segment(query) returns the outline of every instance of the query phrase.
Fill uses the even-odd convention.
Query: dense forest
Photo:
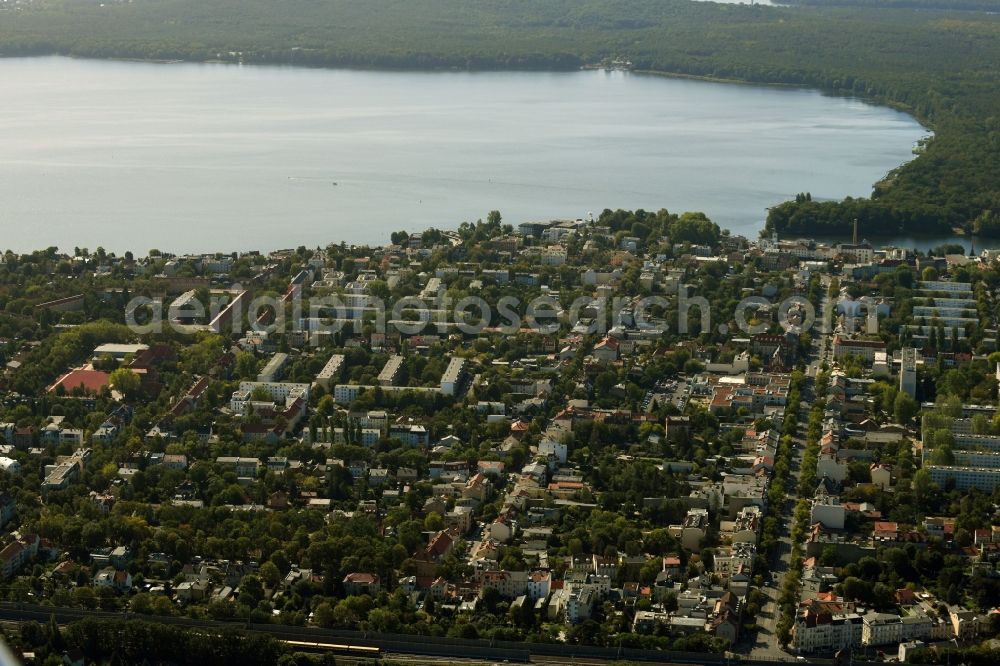
[[[872,198],[823,203],[804,196],[771,209],[767,229],[790,233],[846,233],[857,217],[866,236],[913,232],[946,232],[956,228],[992,233],[999,226],[975,221],[996,219],[1000,198],[1000,16],[968,11],[919,11],[892,6],[783,8],[664,0],[290,0],[137,0],[117,3],[92,0],[39,0],[0,11],[0,50],[4,55],[59,54],[96,57],[264,62],[317,66],[490,69],[567,69],[625,59],[637,70],[764,83],[815,87],[832,94],[853,95],[908,111],[934,131],[935,138],[919,147],[917,158],[893,171],[874,187]],[[943,7],[944,0],[870,0],[871,5],[910,2]],[[968,3],[991,5],[997,0],[956,0],[961,10]]]
[[[924,10],[996,12],[1000,10],[1000,1],[996,0],[781,0],[780,5],[804,5],[820,7],[842,6],[847,7],[883,8],[918,9]]]

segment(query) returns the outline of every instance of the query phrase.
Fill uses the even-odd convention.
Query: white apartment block
[[[862,641],[863,625],[862,616],[851,610],[840,613],[836,613],[816,618],[803,616],[801,610],[793,628],[792,648],[798,653],[831,652],[846,648],[860,646]]]
[[[455,395],[456,390],[464,377],[466,359],[459,357],[452,357],[440,381],[440,390],[442,394],[449,396]]]
[[[958,490],[968,490],[974,488],[990,493],[1000,481],[1000,468],[970,467],[931,465],[925,465],[933,482],[943,487],[950,483],[954,482],[954,488]]]
[[[325,365],[316,376],[315,383],[321,386],[325,389],[329,390],[331,381],[339,378],[343,370],[346,357],[342,354],[333,354]]]
[[[242,413],[254,392],[260,390],[265,391],[273,402],[287,407],[300,398],[308,402],[310,384],[298,383],[266,382],[255,382],[245,381],[240,383],[238,389],[231,398],[230,408],[233,412]]]

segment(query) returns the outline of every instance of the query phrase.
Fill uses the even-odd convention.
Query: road
[[[741,651],[745,654],[748,648],[750,657],[756,659],[788,660],[795,658],[780,647],[776,634],[776,626],[780,616],[778,599],[790,566],[792,543],[790,532],[796,502],[798,485],[802,474],[802,457],[804,452],[810,405],[813,399],[813,388],[815,377],[823,362],[831,362],[829,344],[831,323],[825,315],[829,300],[826,294],[830,283],[829,276],[823,276],[823,294],[812,337],[811,360],[807,367],[807,379],[803,396],[804,402],[799,404],[797,432],[794,437],[794,448],[791,463],[787,498],[781,507],[779,540],[776,549],[771,558],[771,582],[761,589],[766,597],[757,619],[758,631],[751,637],[752,645],[745,645]]]
[[[781,508],[779,519],[780,527],[778,544],[771,558],[771,584],[763,586],[762,591],[766,597],[757,620],[758,630],[752,638],[753,642],[749,654],[752,659],[789,660],[795,658],[780,647],[776,634],[776,627],[780,614],[778,599],[786,576],[789,570],[792,550],[792,543],[790,531],[796,499],[796,491],[801,475],[801,468],[805,431],[807,426],[808,412],[800,409],[799,427],[794,439],[794,448],[791,462],[789,480],[789,493]]]
[[[831,278],[825,275],[820,278],[823,286],[823,297],[821,303],[820,311],[816,314],[817,318],[812,331],[814,357],[807,367],[807,376],[815,377],[823,362],[832,363],[832,350],[829,345],[832,339],[833,325],[832,316],[827,316],[826,309],[830,307],[831,301],[827,295],[831,282]]]

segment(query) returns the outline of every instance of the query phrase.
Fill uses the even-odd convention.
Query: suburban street
[[[780,647],[775,632],[777,622],[780,616],[778,600],[785,577],[789,569],[792,549],[790,530],[795,504],[795,497],[794,493],[801,475],[801,466],[808,409],[800,409],[799,417],[800,421],[799,431],[796,435],[791,467],[789,489],[791,493],[786,499],[782,506],[779,520],[781,525],[777,552],[771,556],[771,573],[769,581],[762,589],[767,599],[762,606],[757,622],[758,630],[752,637],[753,643],[750,647],[750,656],[754,659],[794,659],[791,655]]]
[[[824,316],[829,302],[827,292],[830,282],[828,276],[823,276],[823,296],[813,329],[812,358],[807,367],[807,377],[803,399],[799,406],[797,431],[795,436],[788,488],[788,494],[780,510],[780,535],[777,550],[771,557],[771,575],[762,590],[766,597],[757,620],[758,630],[743,647],[744,654],[748,649],[752,659],[795,659],[792,655],[780,647],[776,634],[776,626],[780,616],[778,601],[784,581],[790,566],[792,543],[790,531],[797,497],[797,490],[802,472],[802,462],[810,408],[812,403],[815,377],[824,362],[831,362],[829,344],[830,321]]]

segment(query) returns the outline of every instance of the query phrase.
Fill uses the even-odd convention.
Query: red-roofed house
[[[618,360],[619,348],[619,343],[617,339],[609,336],[605,338],[595,346],[592,353],[595,358],[603,362],[612,362]]]
[[[874,522],[874,532],[873,536],[876,541],[897,541],[899,531],[897,522]]]
[[[519,439],[527,434],[531,425],[526,421],[520,419],[511,423],[511,432],[514,437]]]
[[[451,551],[455,543],[455,536],[447,530],[442,530],[433,536],[427,545],[417,549],[413,556],[417,569],[418,578],[432,576],[437,567],[438,562]]]
[[[504,462],[500,461],[484,460],[480,460],[478,463],[478,468],[479,472],[485,475],[502,476],[504,472],[505,466]]]
[[[681,569],[681,562],[680,557],[673,555],[668,555],[662,557],[662,571],[673,578],[679,576]]]
[[[369,594],[373,596],[378,594],[380,587],[380,580],[377,574],[358,572],[354,572],[346,575],[343,581],[345,592],[349,595]]]

